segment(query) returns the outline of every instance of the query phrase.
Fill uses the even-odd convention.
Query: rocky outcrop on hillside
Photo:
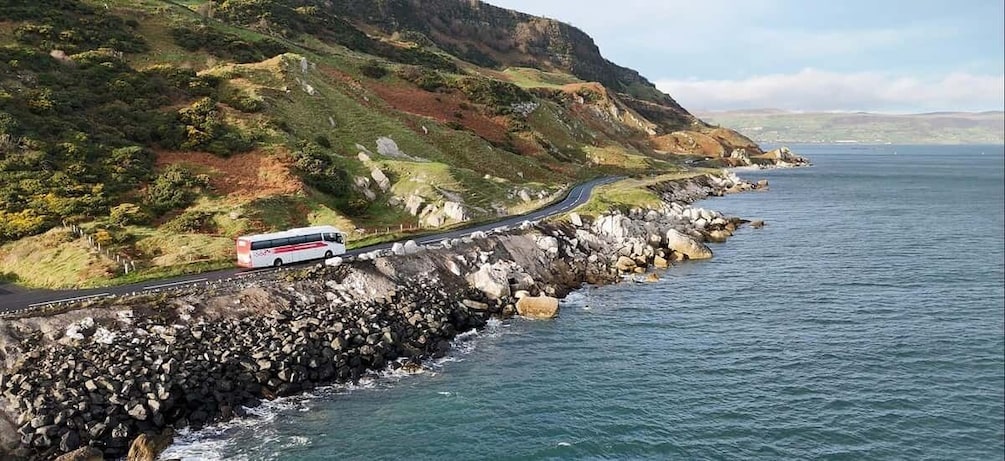
[[[452,337],[482,325],[491,317],[518,315],[549,319],[559,314],[561,297],[585,283],[610,283],[676,262],[712,256],[706,243],[728,236],[745,221],[688,205],[695,199],[758,187],[728,174],[657,183],[651,186],[665,201],[658,207],[590,216],[570,215],[564,222],[534,223],[425,246],[411,243],[350,258],[335,258],[308,270],[278,272],[162,294],[130,297],[89,305],[58,315],[7,320],[0,327],[0,429],[3,458],[43,459],[90,445],[110,457],[123,457],[132,440],[142,434],[162,434],[165,428],[196,427],[243,415],[245,407],[327,383],[352,381],[387,367],[413,369],[426,358],[447,354]]]

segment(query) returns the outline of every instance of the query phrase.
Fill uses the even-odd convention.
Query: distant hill
[[[843,142],[923,144],[1005,144],[1005,111],[991,111],[975,113],[961,112],[937,112],[917,114],[881,114],[861,112],[849,113],[801,113],[769,109],[710,112],[695,114],[708,122],[730,127],[758,142],[794,143],[799,142]]]

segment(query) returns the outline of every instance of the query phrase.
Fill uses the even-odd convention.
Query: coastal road
[[[10,284],[0,284],[0,313],[33,309],[49,304],[84,300],[166,289],[199,283],[219,281],[259,272],[276,270],[276,268],[249,269],[235,268],[126,285],[76,290],[30,290]],[[550,216],[566,212],[586,202],[595,187],[613,182],[620,178],[608,177],[597,179],[577,185],[571,189],[563,200],[549,206],[526,214],[509,217],[502,220],[449,231],[412,238],[420,245],[433,243],[446,239],[460,238],[476,232],[517,225],[525,221],[534,221]],[[352,256],[371,251],[389,248],[396,242],[388,242],[346,251],[345,256]],[[297,265],[315,264],[319,261],[309,261]]]

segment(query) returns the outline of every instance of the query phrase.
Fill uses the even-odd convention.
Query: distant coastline
[[[782,144],[787,143],[816,144],[869,144],[960,145],[1005,145],[1005,112],[999,111],[971,113],[967,112],[944,112],[917,114],[883,114],[860,112],[851,113],[795,112],[772,110],[729,111],[697,113],[699,117],[709,123],[730,127],[760,143]]]

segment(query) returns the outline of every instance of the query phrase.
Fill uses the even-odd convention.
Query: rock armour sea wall
[[[730,174],[656,183],[651,188],[665,200],[659,207],[607,213],[594,217],[572,214],[564,221],[534,223],[426,246],[410,244],[296,271],[284,271],[192,289],[109,300],[55,315],[0,322],[0,438],[2,459],[49,459],[82,446],[96,447],[109,457],[124,457],[132,439],[169,428],[198,427],[243,415],[245,407],[326,384],[351,381],[387,367],[414,369],[425,359],[446,354],[456,334],[483,326],[489,317],[517,315],[517,304],[525,315],[555,316],[555,304],[548,298],[560,298],[585,283],[610,283],[686,259],[712,256],[704,242],[726,239],[743,221],[687,204],[708,196],[758,188]]]

